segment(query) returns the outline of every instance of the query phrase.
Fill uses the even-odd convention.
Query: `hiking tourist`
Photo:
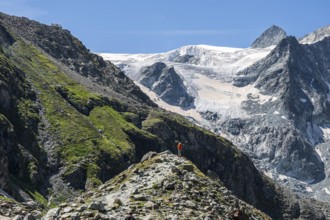
[[[182,153],[182,147],[183,147],[181,142],[179,142],[177,146],[178,152],[178,156],[181,157]]]

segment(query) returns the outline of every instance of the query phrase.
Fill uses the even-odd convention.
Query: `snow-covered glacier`
[[[106,53],[100,54],[104,59],[109,60],[119,67],[131,78],[136,81],[149,96],[161,107],[193,118],[203,125],[208,126],[210,122],[202,119],[200,113],[211,112],[215,112],[219,113],[221,119],[219,122],[229,118],[240,117],[247,117],[245,111],[241,109],[241,102],[246,99],[248,94],[259,97],[261,101],[271,97],[261,95],[253,86],[249,86],[241,88],[237,87],[232,84],[233,79],[236,73],[257,61],[265,57],[275,46],[254,49],[248,48],[238,48],[220,47],[204,45],[192,45],[183,47],[165,53],[155,54],[112,54]],[[139,78],[141,80],[140,69],[145,66],[149,66],[157,62],[162,62],[169,66],[173,66],[182,79],[187,89],[188,93],[195,97],[194,109],[184,109],[174,106],[170,106],[156,96],[153,92],[139,84]]]

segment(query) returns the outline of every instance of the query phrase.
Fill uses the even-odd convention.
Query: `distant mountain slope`
[[[140,86],[160,106],[166,109],[177,112],[214,131],[228,138],[250,156],[261,170],[274,179],[300,193],[330,202],[330,190],[326,186],[329,182],[329,173],[328,154],[325,149],[329,141],[329,72],[330,68],[329,39],[326,27],[315,32],[313,36],[323,36],[314,43],[308,44],[300,44],[295,37],[286,37],[285,32],[274,25],[262,34],[258,39],[275,46],[263,48],[258,47],[242,49],[236,48],[227,48],[201,45],[193,46],[187,46],[161,54],[135,55],[101,54],[105,59],[109,59],[122,68],[128,76],[139,83],[140,77],[140,69],[158,62],[163,62],[174,67],[183,80],[187,88],[187,93],[194,97],[194,104],[195,108],[187,110],[177,108],[158,99],[157,95]],[[277,41],[273,41],[275,36],[280,36]]]
[[[0,195],[0,215],[13,217],[16,212],[15,203],[24,202],[22,209],[28,206],[25,218],[34,218],[27,215],[39,216],[43,215],[36,209],[44,211],[51,207],[55,207],[64,201],[78,197],[82,191],[93,190],[140,160],[144,154],[150,151],[160,152],[165,150],[176,151],[175,147],[178,141],[184,142],[185,154],[202,172],[213,171],[234,195],[261,210],[276,219],[298,218],[309,219],[324,219],[323,204],[317,203],[308,203],[276,185],[267,177],[259,173],[250,159],[226,139],[191,123],[184,117],[159,109],[134,83],[112,64],[89,52],[82,43],[57,25],[47,26],[31,20],[0,14],[0,40],[1,44],[0,57],[0,125],[0,167],[0,192],[4,191],[18,201],[13,201]],[[236,50],[229,51],[239,54],[240,60],[228,59],[228,63],[251,63],[251,59],[259,60],[260,56],[250,56],[249,51]],[[179,62],[198,62],[192,58],[172,58]],[[199,63],[212,62],[212,59],[206,60],[200,59]],[[201,51],[193,48],[191,52]],[[202,50],[209,49],[203,45]],[[214,52],[223,54],[222,50]]]

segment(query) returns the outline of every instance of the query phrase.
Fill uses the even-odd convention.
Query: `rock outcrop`
[[[156,93],[159,97],[161,99],[167,103],[175,106],[179,106],[183,108],[187,108],[192,107],[194,98],[187,93],[187,89],[184,84],[182,79],[176,72],[174,68],[166,65],[166,64],[161,62],[157,62],[150,66],[146,66],[141,68],[139,74],[137,74],[141,76],[139,81],[140,83]]]
[[[0,219],[3,220],[8,220],[13,219],[17,220],[22,219],[28,219],[32,220],[41,219],[43,215],[41,207],[38,207],[38,204],[32,201],[23,203],[19,203],[16,201],[12,199],[5,198],[1,196],[0,197]]]

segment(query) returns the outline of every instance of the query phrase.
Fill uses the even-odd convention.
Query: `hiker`
[[[181,157],[182,153],[182,147],[183,147],[181,142],[179,142],[177,146],[178,152],[178,156]]]
[[[131,212],[130,211],[129,216],[126,217],[125,220],[137,220],[133,217],[133,213]]]

